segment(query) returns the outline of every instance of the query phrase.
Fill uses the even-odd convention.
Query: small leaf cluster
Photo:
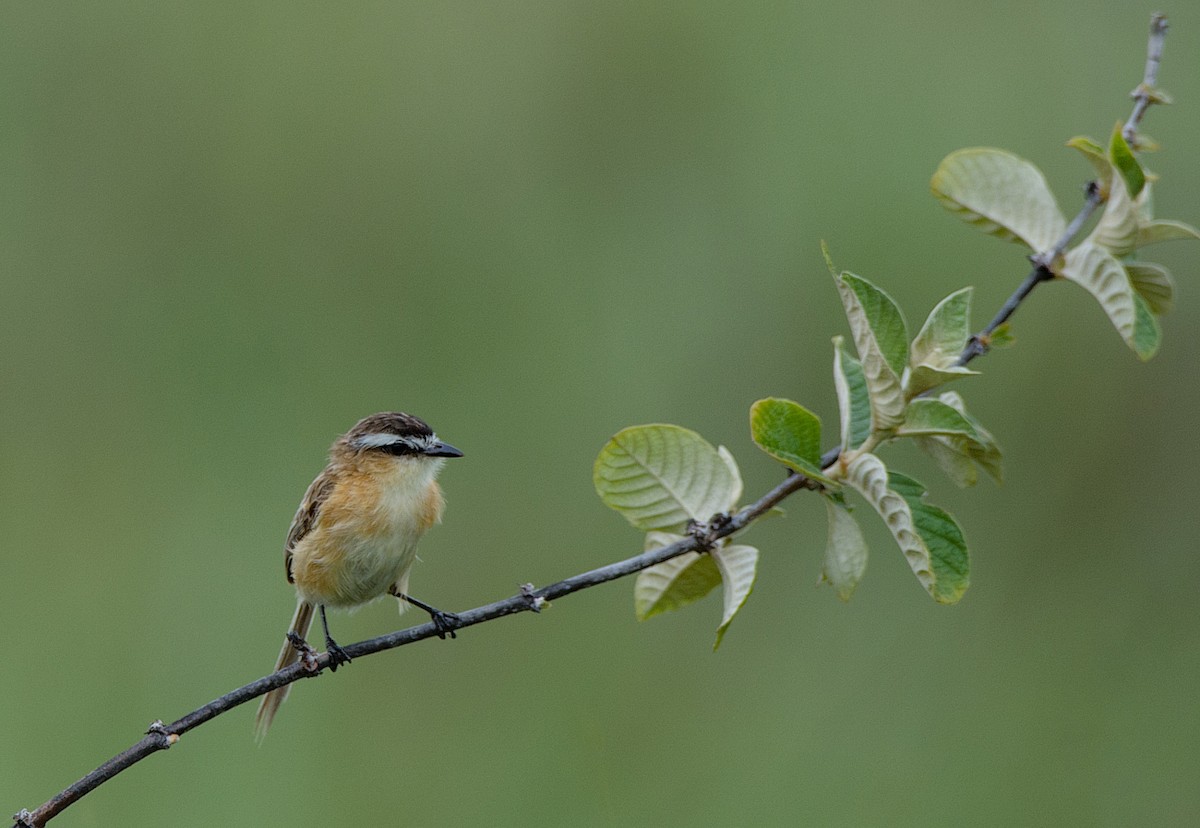
[[[867,570],[866,542],[846,498],[847,489],[859,496],[880,515],[921,586],[939,603],[955,604],[969,587],[969,555],[961,529],[949,514],[925,501],[926,487],[906,475],[888,469],[877,450],[896,439],[912,439],[962,486],[975,483],[978,469],[1000,480],[1001,452],[991,434],[967,412],[960,394],[940,388],[947,383],[977,373],[958,363],[970,337],[971,288],[960,289],[939,302],[911,343],[903,312],[886,292],[862,276],[835,268],[825,251],[850,327],[855,353],[848,353],[840,336],[833,339],[833,374],[839,409],[840,449],[834,462],[821,467],[819,418],[798,403],[774,397],[757,401],[751,408],[751,434],[760,448],[794,470],[820,483],[828,518],[827,542],[821,580],[831,585],[840,598],[847,601]],[[802,422],[809,450],[797,464],[789,456],[796,424]],[[816,465],[819,477],[811,477],[810,466]]]
[[[1088,236],[1052,260],[1040,262],[1054,278],[1076,283],[1095,297],[1119,333],[1139,358],[1147,361],[1158,351],[1162,336],[1158,318],[1172,309],[1175,288],[1171,274],[1162,265],[1139,257],[1141,248],[1171,240],[1200,239],[1200,231],[1183,222],[1153,218],[1152,187],[1154,176],[1146,172],[1116,125],[1107,150],[1091,138],[1075,137],[1066,144],[1079,152],[1094,166],[1099,197],[1106,208]],[[991,148],[972,148],[956,151],[943,160],[930,183],[934,195],[957,216],[990,234],[1025,245],[1037,255],[1052,250],[1068,226],[1041,172],[1031,163],[1005,151]]]
[[[940,604],[955,604],[970,585],[970,558],[961,527],[946,511],[926,501],[925,485],[886,466],[878,451],[892,441],[910,439],[959,486],[975,485],[981,471],[1000,483],[1003,457],[995,439],[967,409],[962,396],[945,385],[978,373],[966,365],[981,350],[1012,344],[1008,323],[999,320],[973,337],[970,321],[972,287],[956,291],[937,303],[914,338],[898,305],[882,288],[857,274],[836,269],[826,249],[824,254],[849,323],[852,352],[841,335],[833,338],[833,377],[839,411],[837,450],[822,455],[822,421],[797,401],[772,397],[758,400],[750,408],[750,436],[763,451],[823,496],[827,515],[827,540],[820,580],[847,601],[865,574],[869,550],[850,503],[858,497],[880,516],[920,585]],[[1078,230],[1063,217],[1039,169],[1002,149],[976,148],[960,150],[943,159],[931,181],[932,193],[957,216],[990,234],[1028,246],[1039,278],[1072,281],[1094,295],[1128,345],[1144,361],[1157,352],[1162,336],[1157,317],[1171,309],[1175,284],[1165,268],[1136,256],[1140,248],[1163,241],[1200,238],[1200,231],[1182,222],[1152,218],[1152,175],[1146,172],[1117,126],[1107,148],[1085,137],[1067,142],[1096,168],[1092,196],[1105,207],[1091,232],[1072,247],[1068,235]],[[594,484],[602,500],[646,534],[646,550],[664,547],[736,510],[743,490],[739,468],[728,451],[679,426],[658,424],[627,428],[615,435],[601,451],[594,466]],[[714,649],[751,593],[756,576],[759,550],[721,539],[641,571],[635,586],[635,611],[640,620],[690,604],[724,584],[724,610]]]
[[[690,526],[707,524],[713,515],[733,512],[742,493],[743,485],[738,466],[726,448],[715,448],[695,432],[675,425],[657,424],[625,428],[607,443],[595,461],[593,477],[597,492],[605,503],[623,515],[634,526],[647,532],[645,543],[647,550],[668,545],[682,539]],[[718,647],[730,623],[751,592],[757,572],[758,549],[720,541],[706,555],[691,551],[640,572],[635,584],[635,611],[640,621],[686,605],[706,596],[719,584],[724,583],[724,611],[713,648]]]

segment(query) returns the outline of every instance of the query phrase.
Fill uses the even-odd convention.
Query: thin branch
[[[1096,182],[1089,182],[1086,188],[1085,202],[1057,242],[1049,249],[1031,257],[1034,267],[992,320],[982,331],[972,336],[955,364],[960,367],[988,352],[991,335],[1008,320],[1038,284],[1055,279],[1054,264],[1063,254],[1068,246],[1105,198]]]
[[[1144,76],[1141,84],[1130,93],[1135,101],[1134,110],[1121,131],[1126,142],[1132,147],[1137,147],[1137,128],[1150,105],[1165,101],[1161,93],[1155,88],[1168,26],[1167,17],[1160,12],[1152,15]]]
[[[518,595],[460,613],[458,629],[528,611],[539,612],[552,600],[627,576],[688,552],[700,552],[709,550],[720,540],[742,530],[797,490],[820,487],[804,476],[792,474],[756,501],[733,515],[716,515],[710,522],[679,541],[606,566],[576,575],[539,589],[524,586]],[[20,828],[38,828],[83,796],[143,759],[178,742],[181,735],[230,710],[272,690],[302,679],[314,677],[328,666],[329,656],[326,652],[316,659],[317,671],[308,671],[303,663],[297,663],[234,690],[166,725],[156,721],[142,739],[59,793],[32,812],[23,810],[14,816],[14,825]],[[433,622],[344,646],[352,659],[373,654],[439,635]]]
[[[518,595],[459,613],[459,629],[528,611],[539,612],[552,600],[627,576],[689,552],[706,552],[721,540],[739,532],[794,493],[803,489],[819,490],[822,485],[802,475],[789,472],[788,477],[748,507],[731,516],[719,514],[681,540],[538,589],[525,584]],[[318,675],[329,665],[328,653],[319,656],[312,671],[301,661],[225,694],[168,725],[156,720],[141,739],[32,811],[23,809],[13,816],[15,828],[40,828],[74,802],[146,757],[175,745],[183,734],[228,711],[277,688]],[[1052,266],[1104,199],[1095,183],[1089,185],[1085,204],[1053,248],[1031,258],[1035,267],[980,335],[973,336],[956,363],[962,365],[987,352],[987,340],[993,332],[1011,316],[1036,285],[1053,277]],[[1162,100],[1154,88],[1167,26],[1166,16],[1155,14],[1152,19],[1144,82],[1134,92],[1135,108],[1124,130],[1135,130],[1149,105]],[[439,635],[439,629],[431,622],[345,646],[345,650],[353,659],[374,654]],[[842,451],[838,446],[821,456],[822,469],[833,465]],[[1126,140],[1135,145],[1128,134]]]
[[[1055,264],[1095,211],[1108,197],[1094,181],[1087,184],[1085,203],[1058,240],[1052,247],[1031,257],[1034,268],[984,330],[972,337],[956,363],[960,367],[988,352],[990,336],[1008,320],[1038,284],[1054,279]],[[1167,17],[1159,12],[1151,16],[1150,30],[1143,81],[1131,94],[1135,101],[1134,107],[1122,131],[1124,139],[1132,147],[1137,147],[1137,129],[1149,106],[1164,100],[1155,87],[1162,56],[1165,37],[1169,26]]]

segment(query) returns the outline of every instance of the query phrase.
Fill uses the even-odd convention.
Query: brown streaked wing
[[[285,544],[285,566],[287,581],[292,584],[294,580],[291,566],[292,552],[295,546],[315,525],[320,508],[334,487],[334,479],[327,468],[311,483],[293,519]]]

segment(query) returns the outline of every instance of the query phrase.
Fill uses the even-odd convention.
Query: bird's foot
[[[329,658],[328,666],[331,672],[335,672],[340,665],[350,663],[352,660],[346,651],[331,638],[327,637],[325,642]]]
[[[455,631],[461,624],[461,620],[457,614],[434,609],[429,612],[432,621],[437,630],[438,637],[444,641],[447,637],[453,639],[457,637]]]
[[[458,615],[443,611],[401,592],[393,587],[389,592],[400,600],[410,604],[428,613],[440,639],[456,638],[455,630],[461,626],[462,622]]]

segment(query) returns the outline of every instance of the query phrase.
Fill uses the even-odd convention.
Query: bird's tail
[[[291,685],[289,684],[269,692],[262,698],[255,719],[255,738],[258,743],[262,742],[279,708],[287,698]],[[313,620],[315,606],[301,599],[298,603],[289,630],[306,639]],[[300,660],[300,652],[288,638],[284,644],[275,667],[275,672]]]

